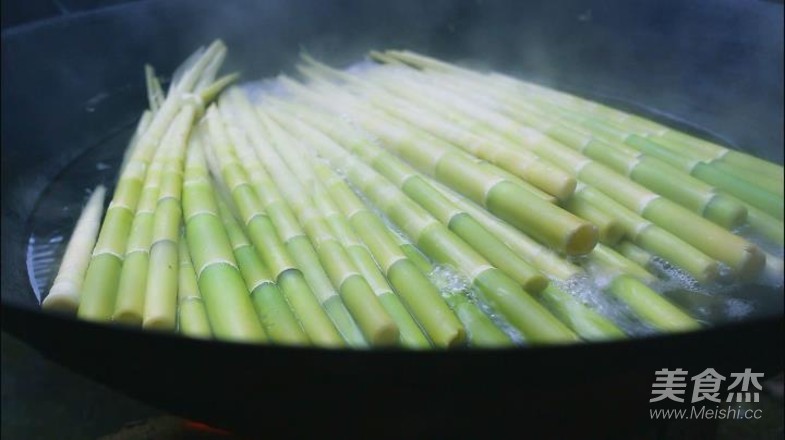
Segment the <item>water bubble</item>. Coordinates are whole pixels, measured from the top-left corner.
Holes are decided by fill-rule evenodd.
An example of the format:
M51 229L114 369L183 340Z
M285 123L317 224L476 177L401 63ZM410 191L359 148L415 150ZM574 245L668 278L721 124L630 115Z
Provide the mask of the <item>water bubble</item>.
M726 303L726 313L729 318L736 320L747 316L753 311L753 306L749 302L734 298L730 298Z
M556 280L551 282L559 289L571 295L584 305L613 321L624 333L632 335L648 335L654 332L653 328L635 317L629 307L605 291L616 275L600 270L599 266L591 265L591 272L575 276L565 280Z
M521 332L510 324L507 320L493 309L484 301L480 297L469 279L452 267L447 265L437 264L429 275L429 279L439 290L443 297L447 297L451 295L466 295L483 313L487 315L500 330L509 336L513 343L520 345L525 343L525 338Z
M448 295L456 292L467 291L471 290L471 283L468 279L453 268L445 265L436 265L429 275L431 281L439 290L444 295Z
M756 245L762 250L778 258L783 258L785 252L785 248L768 239L752 229L749 225L745 224L745 225L735 229L731 232L738 235Z

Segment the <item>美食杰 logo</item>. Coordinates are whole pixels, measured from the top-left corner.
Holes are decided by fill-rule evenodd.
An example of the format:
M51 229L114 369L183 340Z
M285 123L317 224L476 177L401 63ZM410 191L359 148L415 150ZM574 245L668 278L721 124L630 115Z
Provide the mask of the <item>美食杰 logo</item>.
M726 376L712 368L708 368L697 374L690 376L688 371L680 368L672 369L664 368L656 371L649 403L665 403L676 402L685 404L685 408L650 408L650 416L654 419L759 419L762 415L762 409L749 405L759 402L762 389L760 382L765 374L753 372L749 367L742 372L732 372Z

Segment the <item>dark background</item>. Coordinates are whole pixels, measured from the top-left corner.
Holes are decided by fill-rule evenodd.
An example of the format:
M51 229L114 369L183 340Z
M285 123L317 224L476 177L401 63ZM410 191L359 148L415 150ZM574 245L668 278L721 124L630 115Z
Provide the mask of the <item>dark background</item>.
M3 29L39 20L92 10L103 7L108 7L119 4L132 2L141 0L5 0L0 3L1 7L2 21L1 19Z

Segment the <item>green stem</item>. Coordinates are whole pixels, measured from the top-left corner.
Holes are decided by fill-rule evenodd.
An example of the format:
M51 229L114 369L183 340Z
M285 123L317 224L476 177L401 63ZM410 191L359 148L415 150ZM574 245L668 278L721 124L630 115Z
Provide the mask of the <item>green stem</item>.
M576 335L568 329L531 297L516 283L501 271L493 267L471 247L401 192L395 186L379 176L364 164L348 154L339 146L325 136L291 118L279 115L278 121L285 121L284 125L294 130L334 166L347 170L349 180L377 205L394 222L428 255L438 261L456 268L471 279L486 302L501 314L514 326L523 332L525 337L534 343L553 342L571 342L577 339Z
M399 329L385 309L347 250L337 238L318 209L318 202L314 199L313 186L308 191L298 178L307 175L309 171L297 153L297 141L286 133L271 120L262 118L272 140L272 148L268 147L264 152L264 162L285 197L292 207L318 253L321 261L334 285L338 288L341 297L368 341L373 345L397 343Z
M159 195L153 218L152 241L150 248L142 327L162 331L172 331L176 330L177 304L178 258L178 245L182 215L181 200L184 158L196 110L191 106L185 106L173 122L167 134L162 141L167 152L163 165Z
M328 109L346 111L366 130L381 140L381 145L395 153L420 171L431 176L475 201L484 205L492 212L541 241L569 254L578 255L587 253L596 245L597 233L593 225L533 195L519 186L480 167L468 155L455 152L455 147L425 131L365 109L353 110L332 94L326 97L315 94L302 87L297 87L288 82L289 87ZM333 133L337 127L330 121L324 121L319 129L329 128Z
M77 314L79 318L94 321L106 322L110 320L114 310L117 289L128 237L140 195L147 168L152 157L166 131L184 104L183 94L190 93L208 64L226 50L222 42L216 41L191 64L189 59L189 67L167 96L165 100L133 147L133 151L123 168L101 228L93 255L85 276L80 306Z
M426 332L435 345L442 347L450 347L460 345L465 337L464 329L451 312L437 290L418 270L425 274L429 273L431 266L424 255L411 244L402 245L398 236L387 228L378 217L373 214L341 179L331 170L323 164L311 163L335 203L346 217L352 228L368 247L394 289Z
M218 202L219 214L225 228L241 273L266 333L272 342L284 344L299 345L307 345L309 340L280 290L275 283L272 275L259 256L239 224L230 211L226 204L220 198Z
M659 330L667 332L680 332L700 329L700 324L694 319L660 295L633 277L622 276L614 279L609 287L609 291L630 306L634 313L646 322L654 326Z
M476 105L452 92L434 89L403 75L397 75L391 79L384 79L383 83L391 86L398 90L409 90L416 93L420 100L427 100L431 103L437 102L443 111L458 114L461 123L480 127L488 136L503 137L516 142L521 147L532 151L590 185L607 194L623 205L683 239L710 256L730 266L739 277L746 278L757 276L765 263L765 259L760 249L743 239L706 220L671 201L656 194L616 173L612 170L529 128L525 128L496 112Z
M185 237L183 235L179 242L179 258L180 262L179 267L178 290L178 327L179 333L190 337L208 339L212 338L212 334L204 302L201 296L199 289L195 271L193 266Z
M261 124L252 117L253 111L247 103L227 103L228 97L235 94L237 90L231 89L222 95L220 110L229 136L233 144L236 157L244 166L251 184L283 245L284 250L295 262L298 270L291 271L273 272L279 285L305 328L309 337L330 345L334 335L339 335L338 331L359 347L364 345L364 340L358 328L341 302L333 300L338 295L319 261L317 253L292 211L256 154L255 147L267 143L267 135L261 129ZM305 287L301 281L297 277L305 277Z
M216 338L235 341L263 342L268 339L256 313L243 279L238 269L227 234L220 220L215 196L202 151L201 141L196 137L192 137L192 146L188 150L183 189L183 211L185 220L187 244L196 270L199 290L202 296L210 325Z

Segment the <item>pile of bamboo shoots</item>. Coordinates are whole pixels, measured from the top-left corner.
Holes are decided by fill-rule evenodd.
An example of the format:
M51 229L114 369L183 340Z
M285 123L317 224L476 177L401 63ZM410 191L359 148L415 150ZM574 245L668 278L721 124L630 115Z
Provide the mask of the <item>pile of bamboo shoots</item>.
M231 86L237 75L218 76L227 48L219 41L196 52L177 70L166 93L151 67L146 69L149 104L128 147L108 210L103 211L104 188L94 191L70 239L63 261L43 308L73 314L82 319L220 340L331 347L401 346L411 348L566 343L624 338L632 334L622 321L631 319L654 332L684 332L706 325L657 290L664 267L673 267L702 284L744 282L783 277L783 167L603 105L497 73L481 73L406 51L371 52L375 64L353 71L335 70L305 55L299 69L306 81L278 76L263 94L251 87ZM568 287L576 282L591 284L593 295L580 295Z

